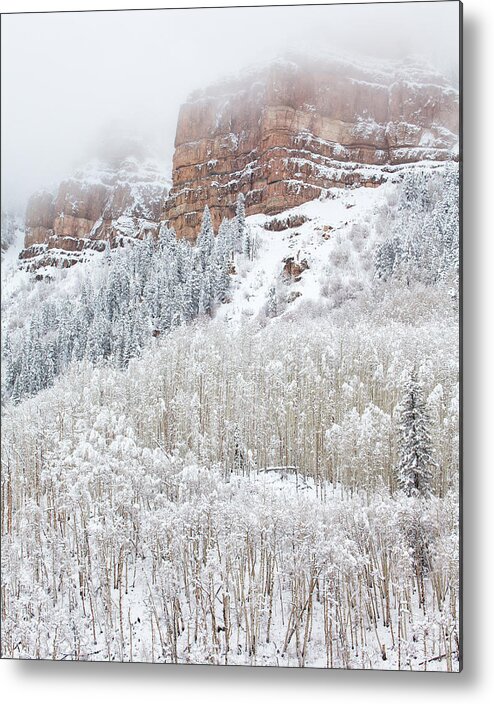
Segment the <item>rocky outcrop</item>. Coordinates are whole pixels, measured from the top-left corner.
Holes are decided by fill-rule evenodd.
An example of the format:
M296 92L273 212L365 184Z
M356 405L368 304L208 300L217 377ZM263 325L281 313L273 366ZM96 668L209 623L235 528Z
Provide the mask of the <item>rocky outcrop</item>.
M266 230L279 232L288 229L299 227L306 222L308 218L301 214L289 214L284 217L278 218L274 217L266 221L263 226Z
M43 191L32 196L27 206L25 243L20 257L27 269L36 269L42 266L54 265L66 267L80 261L87 252L93 250L103 250L107 241L112 248L130 238L141 238L147 234L157 235L164 203L168 190L166 182L155 166L149 162L142 163L134 157L93 166L77 173L74 177L62 182L56 194Z
M310 268L306 258L299 261L294 258L296 257L290 256L283 260L284 265L283 270L283 276L285 280L293 282L297 282L300 280L302 273L306 270Z
M180 109L173 162L173 186L165 206L164 217L180 236L193 240L199 228L204 207L208 203L216 228L223 217L232 217L238 192L245 193L247 214L263 213L272 215L318 197L328 189L337 186L377 186L387 178L387 174L404 164L426 160L454 159L458 135L458 93L440 76L425 68L411 64L363 66L331 58L304 59L277 61L237 78L213 86L192 96Z

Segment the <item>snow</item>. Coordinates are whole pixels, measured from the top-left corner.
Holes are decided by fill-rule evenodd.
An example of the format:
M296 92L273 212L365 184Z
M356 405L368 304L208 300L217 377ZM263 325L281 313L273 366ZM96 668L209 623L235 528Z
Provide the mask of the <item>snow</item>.
M329 189L327 197L311 201L292 209L283 212L282 216L267 217L261 214L248 217L247 222L258 244L257 256L253 262L244 262L234 280L232 300L217 311L220 319L240 322L244 318L254 318L260 314L267 298L269 288L280 279L284 259L294 255L298 261L307 258L310 268L301 275L301 280L289 288L303 294L290 305L297 307L309 300L318 301L321 295L321 280L325 280L325 268L337 237L344 238L354 222L367 222L371 214L395 186L390 183L374 188L342 189ZM302 215L308 219L302 225L279 232L268 231L262 226L270 220L291 216ZM324 228L329 225L332 229L328 239L323 238Z
M23 248L24 242L25 232L23 228L17 228L14 241L2 255L1 277L2 307L9 304L10 300L21 290L25 290L32 287L32 278L28 273L19 269L19 255Z
M12 481L12 527L3 542L5 611L2 648L7 657L424 670L458 671L458 347L456 302L442 286L377 285L371 263L381 237L382 215L396 208L399 172L390 167L393 178L375 188L330 189L320 198L277 215L247 217L255 253L252 259L237 254L229 301L219 307L213 320L205 316L161 336L125 369L83 361L71 364L52 387L18 404L5 404L2 447ZM398 400L410 365L417 367L434 420L431 442L441 461L435 496L408 497L393 486ZM2 302L10 325L21 324L43 299L78 297L86 275L97 288L103 257L99 254L69 270L52 270L53 281L38 281L17 266L22 233L6 253L2 270ZM410 541L411 527L427 540L429 575L417 575L417 540ZM309 263L296 282L282 277L286 258ZM300 225L278 231L265 229L265 224L298 216ZM280 302L275 317L268 317L265 304L273 287ZM431 162L403 169L432 171L445 166ZM330 286L338 279L350 293L348 300Z
M15 268L18 257L23 247L25 234L24 228L20 226L16 228L13 241L6 250L2 254L2 267L9 269Z
M432 134L429 130L424 130L421 137L419 142L420 146L434 146L435 140L434 141L434 137Z
M246 334L232 335L215 321L209 328L184 329L123 373L84 365L73 370L53 388L7 413L5 433L22 437L17 447L24 453L31 432L42 439L48 460L40 476L41 553L48 555L48 582L32 557L19 573L16 536L21 534L26 555L36 548L37 534L30 527L31 501L15 507L16 534L5 538L4 553L9 578L4 590L16 593L4 625L5 643L14 645L13 656L32 657L32 650L39 641L42 656L58 658L327 667L446 670L448 666L442 643L455 630L449 609L435 610L433 585L427 581L424 610L414 585L413 552L406 543L406 526L415 519L437 537L438 560L443 560L443 575L455 600L450 564L455 558L455 495L424 500L390 495L386 487L349 489L341 483L308 476L306 471L275 463L231 473L214 464L194 462L191 451L165 453L160 443L150 443L145 427L163 414L161 407L168 372L179 370L185 395L170 416L176 423L182 402L194 399L195 381L207 371L209 392L225 387L214 380L221 359L234 366L243 403L242 418L246 418L249 406L262 413L262 406L250 403L249 371L255 380L264 368L275 390L298 358L303 374L320 337L321 351L327 346L328 330L317 330L317 323L304 329L309 337L294 347L299 325L283 340L266 329L262 339L250 338L255 348L249 353ZM304 613L305 594L314 574L319 578L317 598L312 605L310 647L302 658L299 634L291 633L290 612L294 603L301 612L301 632L308 622ZM86 531L87 550L74 549L78 530L60 529L50 519L55 512ZM381 615L375 623L364 605L375 599L384 616L384 584L389 588L391 620L387 625ZM263 562L271 558L274 575L271 627L267 638L269 602ZM167 630L164 604L182 613L176 638ZM222 629L215 631L210 618L224 628L224 598L231 598L231 628L228 642ZM432 339L425 341L439 370L449 343L443 338L441 351ZM361 330L357 329L345 337L344 359L356 353ZM116 582L113 574L119 553L126 559L125 584ZM323 603L327 596L334 630L330 641L326 632ZM260 628L254 650L248 647L249 622ZM245 610L235 577L239 574L245 582ZM365 599L359 622L357 576ZM43 619L23 619L32 604ZM216 594L209 609L199 595ZM399 636L404 605L407 631ZM245 353L252 358L245 368L239 359ZM156 621L164 632L162 645L156 631ZM52 576L62 589L51 591ZM389 333L383 332L382 344L389 344ZM336 596L347 588L349 600ZM418 335L415 345L424 347L423 337ZM379 546L376 556L367 546ZM302 412L310 410L310 397ZM152 626L154 608L159 615ZM28 461L23 477L31 471ZM356 607L347 609L352 597ZM349 648L354 636L358 646ZM183 420L190 418L191 404ZM63 428L57 419L63 412Z

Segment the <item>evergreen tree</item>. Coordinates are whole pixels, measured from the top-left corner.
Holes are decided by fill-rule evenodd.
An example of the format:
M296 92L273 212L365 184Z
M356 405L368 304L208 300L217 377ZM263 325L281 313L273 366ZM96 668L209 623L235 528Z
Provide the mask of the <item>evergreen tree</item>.
M247 226L246 227L245 204L245 198L242 192L237 195L235 222L236 226L236 233L234 245L234 250L240 253L242 252L244 236Z
M158 240L158 248L162 254L171 255L174 249L176 242L176 235L173 229L171 229L164 224L162 224L160 228Z
M375 266L377 277L385 281L388 280L393 274L401 258L401 250L398 238L387 239L377 248L375 260Z
M217 302L221 303L225 301L229 285L229 260L225 257L221 257L216 260L214 269L212 272L213 285L212 286L212 298Z
M243 254L247 259L251 260L253 256L253 249L251 236L250 232L248 228L246 228L244 233L243 242Z
M201 284L199 299L199 315L209 314L211 311L211 290L209 276L207 272L203 277Z
M199 306L199 300L201 285L201 277L195 266L192 266L187 283L187 287L188 293L187 293L189 312L188 310L189 319L193 319L198 314Z
M185 301L184 294L183 285L178 285L173 293L173 296L171 308L171 326L174 328L180 326L184 322L185 318L184 310L185 306Z
M268 292L268 295L266 309L267 316L271 318L278 316L278 306L277 295L275 287L271 286Z
M430 420L422 390L417 378L416 370L412 370L405 385L403 398L399 408L399 455L397 469L398 483L408 496L417 495L424 496L430 494L432 478L432 469L435 464L432 454L432 443L430 433Z
M203 218L200 232L198 237L197 244L199 250L201 263L203 271L206 270L209 258L213 249L214 243L214 232L210 212L207 204L204 209Z
M143 305L145 305L149 316L153 319L157 318L159 307L159 302L157 292L156 278L153 272L146 282L143 291Z
M232 231L231 222L224 217L219 227L218 232L216 239L216 244L218 251L220 251L231 260L233 253L233 238Z

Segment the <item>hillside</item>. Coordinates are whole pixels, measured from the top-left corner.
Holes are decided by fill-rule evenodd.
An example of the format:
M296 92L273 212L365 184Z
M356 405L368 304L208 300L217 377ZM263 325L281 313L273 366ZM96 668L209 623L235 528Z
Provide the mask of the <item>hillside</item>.
M439 76L414 64L361 66L330 60L318 68L282 61L202 90L181 108L171 185L157 167L139 155L111 154L62 183L55 193L38 193L29 203L25 225L10 229L2 267L2 657L20 658L444 671L460 670L459 593L460 390L458 381L460 236L457 93Z

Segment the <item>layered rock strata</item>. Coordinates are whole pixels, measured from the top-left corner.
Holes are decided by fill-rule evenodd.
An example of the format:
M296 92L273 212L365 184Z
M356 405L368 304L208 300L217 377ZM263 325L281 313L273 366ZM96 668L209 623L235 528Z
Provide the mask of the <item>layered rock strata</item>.
M234 79L215 85L195 94L181 107L177 125L173 163L173 186L165 205L164 218L177 231L177 236L192 239L197 235L205 205L209 204L215 228L223 217L233 217L238 192L245 193L247 214L263 213L272 215L318 197L331 187L376 186L386 180L387 174L406 164L427 160L439 161L456 158L458 135L458 93L444 78L425 68L411 64L364 66L332 58L314 60L277 61Z
M126 158L115 164L98 164L77 173L74 177L62 182L56 194L43 191L32 196L27 206L25 243L20 258L28 269L36 269L43 266L70 266L83 258L89 250L103 250L107 241L112 248L130 238L142 238L147 234L156 235L168 190L166 182L155 166L149 162L142 163L134 158Z

